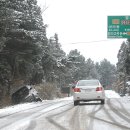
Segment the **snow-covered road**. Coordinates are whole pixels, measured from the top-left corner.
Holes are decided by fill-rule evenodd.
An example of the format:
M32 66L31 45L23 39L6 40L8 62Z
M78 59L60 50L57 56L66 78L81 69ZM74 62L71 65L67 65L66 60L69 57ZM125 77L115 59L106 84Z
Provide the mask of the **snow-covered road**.
M100 102L92 102L82 103L79 105L74 107L73 105L73 101L72 97L61 99L54 100L50 101L44 101L41 103L32 103L22 104L5 108L4 109L0 109L0 130L130 130L130 97L126 97L120 98L118 94L117 94L113 91L106 91L106 104L104 105L100 105Z

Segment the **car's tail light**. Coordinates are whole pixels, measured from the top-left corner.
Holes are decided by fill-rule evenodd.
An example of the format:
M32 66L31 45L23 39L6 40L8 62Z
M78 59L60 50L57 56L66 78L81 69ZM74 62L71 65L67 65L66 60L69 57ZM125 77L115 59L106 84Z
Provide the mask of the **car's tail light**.
M74 92L81 92L80 89L81 88L74 88Z
M102 87L98 87L97 86L96 91L102 91Z

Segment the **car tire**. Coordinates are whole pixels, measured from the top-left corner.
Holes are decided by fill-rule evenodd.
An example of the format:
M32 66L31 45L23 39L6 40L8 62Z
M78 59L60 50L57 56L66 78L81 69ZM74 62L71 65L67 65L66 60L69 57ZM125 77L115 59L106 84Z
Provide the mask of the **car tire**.
M105 99L101 100L101 104L104 105L105 104L105 100L103 100Z
M74 106L77 106L79 102L80 101L74 101Z
M42 102L42 101L39 97L38 99L37 97L36 102Z

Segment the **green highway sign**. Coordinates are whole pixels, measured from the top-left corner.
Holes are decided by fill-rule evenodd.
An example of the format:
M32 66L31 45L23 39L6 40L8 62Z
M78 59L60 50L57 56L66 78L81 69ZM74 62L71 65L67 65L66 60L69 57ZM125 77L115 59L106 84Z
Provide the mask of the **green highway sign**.
M107 22L108 20L107 33L107 38L130 38L130 16L108 16Z

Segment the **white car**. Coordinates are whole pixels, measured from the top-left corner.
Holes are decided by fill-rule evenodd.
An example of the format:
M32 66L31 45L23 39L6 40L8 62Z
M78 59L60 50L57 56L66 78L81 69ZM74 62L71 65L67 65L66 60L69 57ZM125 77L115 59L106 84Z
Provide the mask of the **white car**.
M104 104L105 102L105 94L104 89L99 81L100 80L79 80L76 85L74 89L73 88L74 93L73 98L74 102L74 106L78 105L80 101L101 101L101 104Z

